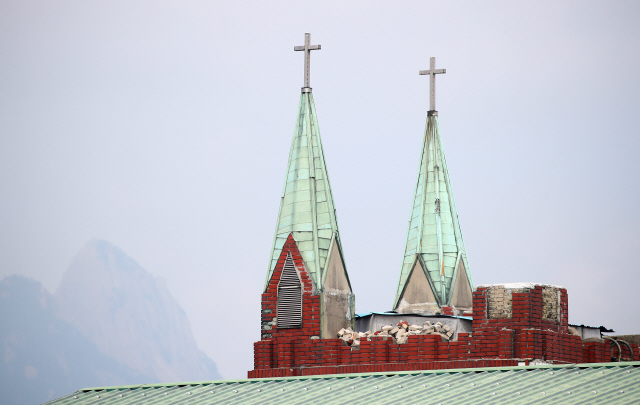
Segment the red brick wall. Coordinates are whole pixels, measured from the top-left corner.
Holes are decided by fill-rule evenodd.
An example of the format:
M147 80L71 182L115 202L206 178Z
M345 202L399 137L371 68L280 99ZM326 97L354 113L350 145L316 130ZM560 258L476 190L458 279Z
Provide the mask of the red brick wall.
M288 367L295 365L294 356L296 355L294 341L302 340L307 341L312 336L320 336L320 295L312 295L314 287L311 277L307 272L301 256L293 237L289 235L278 260L266 291L262 295L262 305L261 318L262 324L261 341L254 343L254 369ZM301 279L303 286L302 310L303 315L301 328L277 328L277 288L285 261L289 253L290 253ZM276 325L271 324L276 317Z
M263 340L254 344L255 356L255 369L249 372L249 378L384 371L397 371L472 367L511 366L534 359L563 363L606 362L611 360L610 342L584 342L577 336L570 334L568 327L568 297L565 289L560 290L560 316L557 322L542 320L542 287L538 286L526 292L512 293L512 317L503 319L488 319L486 288L478 288L473 295L473 333L459 333L457 342L446 341L438 335L421 335L409 336L405 344L397 344L389 337L362 338L359 347L351 347L339 339L309 339L319 334L319 297L311 295L312 285L306 273L294 241L289 237L267 290L263 297L263 321L272 319L275 313L277 283L287 252L291 252L305 284L303 327L295 330L290 329L263 331ZM633 345L635 359L639 359L637 345ZM623 354L628 357L628 349L624 349ZM265 314L265 309L272 311Z
M332 366L322 366L306 368L301 368L257 369L248 372L248 378L265 378L314 375L357 373L382 372L409 371L449 369L464 368L497 367L518 366L518 360L482 359L479 360L467 360L420 362L374 364L358 365L360 364Z
M559 323L542 319L542 286L536 286L527 292L513 292L512 297L512 318L496 319L488 319L487 310L487 289L483 287L478 288L473 294L473 327L474 333L477 331L493 331L505 328L517 330L524 329L540 329L551 330L562 333L568 333L568 295L566 289L560 289L560 318Z
M320 332L320 296L311 294L314 289L312 280L310 276L307 272L303 261L292 235L289 235L278 260L266 291L262 295L262 314L261 318L263 327L262 332L262 339L274 338L275 339L284 338L297 339L304 338L308 339L312 336L319 336ZM303 286L303 297L302 301L303 311L303 323L301 328L290 328L278 329L277 326L271 326L271 329L265 329L264 326L272 322L274 317L277 317L277 288L285 261L289 253L290 253L301 279Z

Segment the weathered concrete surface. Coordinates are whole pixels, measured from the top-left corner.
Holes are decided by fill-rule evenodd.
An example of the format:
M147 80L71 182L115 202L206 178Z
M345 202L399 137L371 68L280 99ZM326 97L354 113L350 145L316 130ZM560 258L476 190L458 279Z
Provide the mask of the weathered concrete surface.
M321 338L335 338L338 331L344 328L354 327L354 319L355 297L351 290L346 274L340 252L336 244L334 244L330 254L331 254L326 271L326 276L322 293L321 306Z
M512 318L512 293L513 289L504 288L502 285L495 285L487 289L487 305L488 319L505 319Z
M325 282L323 287L327 288L351 293L351 289L348 281L340 252L336 243L334 243L328 265L327 265Z
M399 313L417 313L427 315L434 315L442 313L419 260L417 260L412 271L398 305L395 311Z
M560 292L557 287L547 286L543 286L543 301L542 316L543 320L548 320L558 322L560 318Z
M487 289L487 313L488 319L507 319L512 318L512 294L527 292L537 286L542 286L542 319L548 321L559 322L561 317L561 293L560 291L563 287L558 286L532 283L507 283L509 284L479 285L477 288L483 287Z
M460 260L458 266L456 278L452 292L451 301L451 306L452 306L459 310L466 311L470 311L472 307L473 301L472 290L468 278L467 278L463 260Z

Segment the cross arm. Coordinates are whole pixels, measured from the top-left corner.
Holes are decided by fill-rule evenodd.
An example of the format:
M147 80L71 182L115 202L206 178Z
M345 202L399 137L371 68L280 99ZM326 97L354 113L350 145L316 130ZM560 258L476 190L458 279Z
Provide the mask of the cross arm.
M439 74L446 73L446 69L437 69L433 71L429 70L423 70L419 71L419 74L422 75L428 75L432 73L437 74Z
M308 48L308 50L319 50L321 49L321 45L310 45ZM305 51L305 46L294 46L294 51Z

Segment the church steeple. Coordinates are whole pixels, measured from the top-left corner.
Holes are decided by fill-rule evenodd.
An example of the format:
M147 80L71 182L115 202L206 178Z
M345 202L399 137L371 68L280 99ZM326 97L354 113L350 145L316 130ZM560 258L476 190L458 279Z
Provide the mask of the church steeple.
M430 101L417 181L415 189L409 224L404 257L394 303L394 310L403 313L414 313L433 314L441 312L444 306L453 307L460 313L471 308L473 284L468 264L440 135L437 112L435 108L435 74L446 74L446 69L435 69L435 58L431 57L430 71L420 71L421 75L430 75L431 82Z
M293 49L305 51L305 85L302 89L281 199L264 291L267 292L277 277L279 281L282 269L289 256L295 261L296 254L300 256L304 268L296 267L301 280L308 275L312 284L310 294L320 295L320 333L322 337L335 337L335 333L342 328L353 324L354 298L346 270L336 215L336 211L331 190L309 77L309 56L311 50L320 49L320 45L310 45L310 35L305 33L305 45Z
M305 87L300 99L295 129L291 147L277 221L272 253L267 276L267 285L284 244L290 233L297 244L308 272L317 288L321 289L324 281L326 266L334 246L341 255L342 250L335 208L323 150L312 92Z

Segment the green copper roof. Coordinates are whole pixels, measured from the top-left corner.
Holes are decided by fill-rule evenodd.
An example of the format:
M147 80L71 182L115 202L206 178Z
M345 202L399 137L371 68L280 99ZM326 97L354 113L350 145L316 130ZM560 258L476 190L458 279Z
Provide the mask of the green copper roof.
M377 373L331 375L243 380L96 388L88 388L50 402L55 405L118 404L231 404L307 404L311 403L326 404L372 403L443 404L527 404L531 403L594 404L598 403L635 404L640 403L640 362L627 362L557 366L540 366Z
M448 305L451 298L452 281L460 259L463 263L470 286L473 287L452 190L439 131L437 115L428 115L417 181L415 189L402 267L394 303L395 309L405 287L410 273L417 259L421 261L426 268L426 272L440 305Z
M317 289L322 289L325 268L331 244L336 242L342 254L335 208L325 161L313 97L311 92L303 92L300 99L297 119L289 156L285 181L281 199L273 245L265 284L266 288L287 237L291 232L307 268Z

